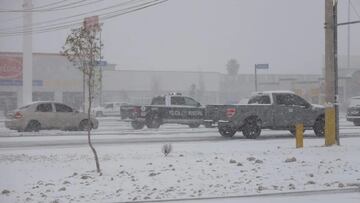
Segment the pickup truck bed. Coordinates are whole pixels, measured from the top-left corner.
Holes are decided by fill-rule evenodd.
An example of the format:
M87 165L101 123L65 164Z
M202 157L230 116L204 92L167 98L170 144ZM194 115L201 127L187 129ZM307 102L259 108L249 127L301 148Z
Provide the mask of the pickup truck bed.
M217 124L219 120L221 120L226 119L225 114L226 116L226 109L232 106L233 105L206 105L205 112L204 121L204 125L207 127L216 127Z

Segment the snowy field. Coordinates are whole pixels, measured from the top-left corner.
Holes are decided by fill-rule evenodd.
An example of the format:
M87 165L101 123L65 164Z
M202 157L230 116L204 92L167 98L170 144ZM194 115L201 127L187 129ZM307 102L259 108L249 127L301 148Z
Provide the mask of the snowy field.
M264 131L270 134L270 139L249 140L243 139L231 139L211 141L203 141L171 142L173 150L166 158L161 151L164 142L146 142L108 145L102 144L96 144L103 174L99 176L95 171L95 165L91 151L87 145L51 146L0 148L0 172L1 176L0 187L0 202L113 202L178 199L183 198L216 197L318 190L356 188L360 188L360 128L354 128L348 125L351 136L341 139L341 146L323 147L324 140L312 137L310 131L304 141L304 149L295 149L295 140L289 136L282 138L271 139L271 132ZM183 137L200 136L206 138L213 136L217 139L221 139L215 129L191 129L181 126L163 126L158 130L142 130L143 134L131 134L131 129L124 125L122 131L108 126L101 128L95 132L94 139L114 139L118 130L118 137L130 137L151 139L157 137L164 140L168 137ZM71 132L51 131L40 132L39 136L32 136L2 129L0 143L28 141L40 141L53 139L68 140L87 139L83 134L71 137ZM355 202L360 202L359 195L354 195L349 198ZM114 121L102 121L105 126ZM106 132L113 132L106 136ZM253 200L245 202L257 202Z

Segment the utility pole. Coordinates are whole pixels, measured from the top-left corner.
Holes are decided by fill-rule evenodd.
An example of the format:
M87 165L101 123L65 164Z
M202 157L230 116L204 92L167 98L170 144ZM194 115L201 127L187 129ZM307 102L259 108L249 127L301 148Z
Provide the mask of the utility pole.
M335 137L338 145L340 144L339 140L338 117L338 104L337 100L338 95L337 88L338 84L337 79L337 0L325 0L325 102L335 107L336 121L335 132L336 130Z
M334 38L334 29L335 25L333 17L333 0L325 0L325 102L334 104L335 100L335 92L334 83L335 77L334 72L335 74L334 65L334 52L333 54L334 48L333 40Z
M102 58L103 60L102 53L102 36L101 38L102 30L102 24L98 24L100 25L99 29L100 35L100 87L99 104L101 107L103 104L103 69Z
M23 60L22 81L22 105L28 104L28 103L32 102L32 61L33 63L32 54L32 11L31 13L32 5L32 0L24 0L23 3L23 8L26 12L23 12L23 27L24 31L23 38Z
M347 27L347 68L350 68L350 24L348 24ZM351 3L350 1L352 0L348 0L348 22L350 22L350 11Z
M336 132L335 133L335 137L337 145L340 145L339 132L339 95L338 86L339 88L338 81L338 43L337 38L338 40L337 23L337 0L333 0L334 4L333 5L333 12L334 30L334 37L333 41L334 45L334 62L335 78L334 80L335 82L335 124L336 124L335 128Z

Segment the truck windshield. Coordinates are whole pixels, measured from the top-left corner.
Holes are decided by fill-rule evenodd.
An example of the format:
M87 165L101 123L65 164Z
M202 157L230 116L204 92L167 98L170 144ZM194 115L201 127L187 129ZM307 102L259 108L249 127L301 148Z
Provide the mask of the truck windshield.
M165 105L165 97L157 97L153 98L153 99L151 103L151 105Z
M185 101L184 97L173 96L172 98L171 96L171 104L174 105L185 105Z
M256 95L249 99L248 104L271 104L270 97L267 95Z
M185 105L190 106L196 106L194 107L199 106L200 106L200 104L191 98L186 97L184 98L185 100Z

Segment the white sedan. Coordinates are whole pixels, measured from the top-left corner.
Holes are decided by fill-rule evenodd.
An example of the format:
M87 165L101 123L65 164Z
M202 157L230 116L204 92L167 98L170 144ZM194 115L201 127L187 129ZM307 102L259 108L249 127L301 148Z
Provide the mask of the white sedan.
M90 123L88 120L88 116L86 113L82 113L64 104L58 102L46 101L38 101L25 106L23 106L9 113L5 121L5 126L10 129L21 131L34 132L38 132L39 130L48 129L73 130L86 130L89 126L93 129L98 129L98 120L91 116L90 119Z

